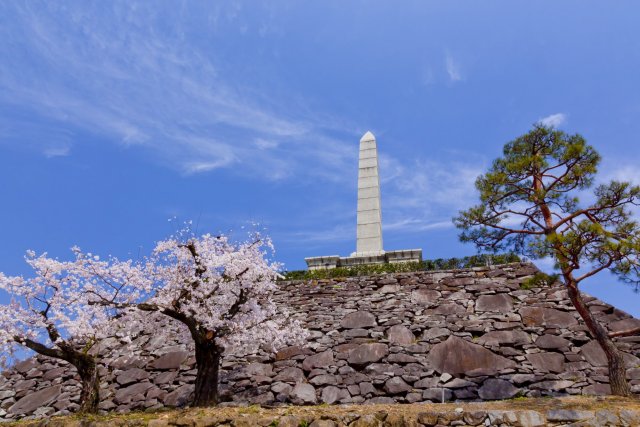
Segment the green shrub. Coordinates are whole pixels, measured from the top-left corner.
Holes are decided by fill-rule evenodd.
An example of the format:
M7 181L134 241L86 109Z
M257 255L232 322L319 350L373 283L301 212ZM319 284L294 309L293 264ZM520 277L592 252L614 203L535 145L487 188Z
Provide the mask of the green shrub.
M382 264L362 265L350 267L341 267L332 269L314 270L305 270L289 271L283 272L284 280L314 280L362 276L366 276L378 274L408 272L460 269L518 262L522 261L517 255L512 253L505 254L483 254L459 258L427 260L419 262L411 262Z
M527 290L536 287L550 286L558 280L559 276L558 274L549 275L545 273L541 272L537 272L532 276L526 279L521 283L520 288Z

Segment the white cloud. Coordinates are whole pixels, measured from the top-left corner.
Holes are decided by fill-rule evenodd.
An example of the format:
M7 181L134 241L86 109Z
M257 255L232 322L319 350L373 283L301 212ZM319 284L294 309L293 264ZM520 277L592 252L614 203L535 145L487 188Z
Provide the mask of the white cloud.
M630 182L636 185L640 185L640 167L633 165L626 165L622 166L617 166L616 168L608 170L604 175L606 181L612 180Z
M539 122L540 123L546 126L554 127L558 127L565 123L566 123L567 117L564 113L556 113L540 119Z
M70 154L71 148L70 146L62 146L60 147L53 147L45 148L43 152L43 153L47 158L60 157L68 156Z
M533 263L542 271L548 274L550 274L558 271L555 268L555 259L552 257L544 257L546 258L536 259L538 260L533 260Z
M445 65L446 71L451 82L456 82L464 79L462 74L460 65L451 54L450 52L445 52Z
M255 145L259 148L263 150L266 150L276 148L279 146L278 142L270 140L266 140L261 138L259 138L255 140Z

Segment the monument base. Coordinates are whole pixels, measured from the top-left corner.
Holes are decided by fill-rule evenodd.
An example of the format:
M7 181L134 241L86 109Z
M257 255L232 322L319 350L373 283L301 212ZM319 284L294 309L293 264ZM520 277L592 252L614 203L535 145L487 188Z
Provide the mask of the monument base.
M305 258L309 270L331 269L341 267L352 267L360 265L366 265L392 263L411 262L418 262L422 261L422 249L410 249L408 250L382 251L372 252L354 253L348 257L341 257L337 255L328 256L312 257Z

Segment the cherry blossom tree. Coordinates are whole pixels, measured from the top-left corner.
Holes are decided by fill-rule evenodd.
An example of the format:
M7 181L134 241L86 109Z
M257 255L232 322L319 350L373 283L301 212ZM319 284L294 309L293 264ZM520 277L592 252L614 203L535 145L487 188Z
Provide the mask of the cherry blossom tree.
M234 244L227 236L214 236L207 234L197 237L186 231L166 240L158 242L152 255L142 263L128 267L137 272L130 275L137 280L119 283L117 292L111 292L104 283L97 287L96 295L100 296L100 304L127 311L129 316L160 313L185 325L189 331L195 347L197 373L193 406L209 406L218 404L218 380L220 361L231 347L237 352L264 344L274 351L288 344L303 343L307 332L281 308L277 307L271 298L277 287L275 282L278 274L279 264L268 261L267 256L273 249L270 239L255 235L248 241ZM139 295L137 302L121 302L116 296L122 293ZM159 334L166 333L165 329L150 331ZM137 271L143 271L143 277L138 276ZM104 280L109 280L106 274Z
M99 404L99 380L96 359L89 351L95 343L108 334L113 335L109 321L116 311L105 306L93 304L97 294L103 298L108 295L111 300L124 304L140 296L135 291L127 294L118 293L123 284L133 281L144 282L144 277L131 261L123 262L113 259L102 261L90 254L83 254L78 248L73 248L76 260L64 262L48 257L46 253L38 256L32 251L28 251L25 259L34 272L34 277L8 276L0 272L0 289L8 293L11 299L9 304L0 305L0 365L6 367L19 349L25 347L42 355L66 361L76 368L82 384L80 403L80 412L96 412ZM96 289L104 286L109 288L97 293Z

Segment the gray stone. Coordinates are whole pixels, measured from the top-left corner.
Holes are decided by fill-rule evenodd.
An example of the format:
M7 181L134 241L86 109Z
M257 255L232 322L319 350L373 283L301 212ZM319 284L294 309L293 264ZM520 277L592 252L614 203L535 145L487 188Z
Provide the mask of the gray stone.
M157 375L153 378L153 383L157 385L162 385L169 384L173 383L177 376L178 372L176 371L165 371L167 372L162 372Z
M298 427L302 425L308 424L308 420L300 416L292 415L287 415L280 418L277 425L279 427ZM246 425L249 426L249 424Z
M328 404L332 404L336 402L340 399L341 391L338 387L332 386L328 386L323 388L321 395L321 402Z
M126 404L132 401L132 400L136 401L143 400L146 392L153 387L153 384L146 382L142 382L144 383L139 383L117 390L115 396L114 401L119 404Z
M364 337L368 337L369 335L370 330L361 328L356 328L358 329L348 329L344 331L343 330L343 335L347 338Z
M365 311L358 311L351 313L347 314L342 320L340 324L342 328L348 329L365 328L377 326L376 318L372 313Z
M595 413L592 411L581 410L567 409L556 409L554 410L548 410L546 414L547 421L560 422L574 422L588 420L595 418Z
M427 412L422 412L418 413L417 418L418 423L425 426L434 426L438 424L439 414L439 412L435 411L429 411Z
M32 389L36 386L37 383L36 380L30 379L31 380L27 380L19 381L14 385L13 390L17 393L27 390Z
M299 368L293 367L287 367L277 374L273 381L290 382L295 383L304 380L304 375L303 371Z
M16 392L13 390L4 390L0 391L0 401L10 397L12 397L16 395Z
M326 368L330 365L334 363L333 352L332 350L326 350L326 351L307 357L303 362L303 368L305 371L309 371L315 368Z
M116 379L116 382L122 386L125 386L149 378L149 373L139 368L133 368L125 371L119 374Z
M428 358L431 365L439 372L447 372L453 374L460 374L469 371L482 368L490 368L498 371L515 366L515 362L498 355L479 345L474 344L455 336L450 336L445 342L436 344L428 354Z
M262 405L268 405L272 404L275 400L275 397L273 393L269 391L270 392L263 393L250 399L251 404Z
M8 413L17 415L24 414L29 414L39 408L46 406L55 401L60 394L62 389L61 385L57 385L32 393L30 393L20 399L8 409Z
M511 375L510 381L514 384L521 384L533 382L535 379L535 375L531 374L516 374L512 376Z
M430 289L423 288L412 291L411 296L411 301L413 304L424 305L429 305L435 303L440 297L440 292Z
M452 391L446 388L430 388L423 391L422 396L424 400L429 400L435 402L447 401L449 401L452 399L453 395Z
M519 424L523 427L541 427L547 425L546 419L540 412L532 410L520 410L522 411L517 411L516 416Z
M190 403L192 398L191 397L193 393L195 388L193 384L186 384L179 387L170 393L167 394L163 400L164 405L171 407L183 407Z
M309 383L313 384L314 386L329 385L336 385L338 382L336 376L329 374L323 374L315 376L313 378L309 380Z
M396 325L391 327L387 331L387 335L388 339L391 344L407 345L411 344L415 341L415 337L409 328L401 325Z
M513 311L513 306L512 299L509 295L505 294L498 294L494 295L481 295L478 299L476 303L476 312L492 312L507 313Z
M315 419L310 425L309 423L309 427L336 427L337 425L334 421L326 419Z
M454 379L445 383L446 388L455 389L466 387L472 387L476 386L476 383L458 378L454 378Z
M384 389L387 393L392 394L397 394L404 393L412 389L402 378L397 377L393 377L386 381L384 385Z
M393 354L392 354L387 357L387 361L390 363L413 363L418 362L419 359L414 356L409 355L402 353L395 353Z
M52 369L44 373L42 379L46 381L50 381L54 379L59 378L65 377L68 373L68 368L64 367L60 367Z
M580 353L592 366L603 367L608 365L607 359L606 355L595 339L580 347ZM625 363L628 368L634 368L640 366L640 358L625 352L621 353L625 359Z
M611 388L609 384L597 383L583 388L582 393L585 395L597 395L602 396L611 394Z
M537 307L525 307L520 310L520 315L525 326L536 326L555 327L566 328L574 326L578 324L576 317L570 313L549 308Z
M244 368L245 373L251 377L256 376L271 376L273 373L273 369L272 365L263 363L252 363Z
M271 389L274 393L278 393L289 394L292 389L292 386L286 383L281 382L277 382L273 384L272 383Z
M38 362L35 358L32 358L25 360L16 364L15 363L14 370L22 374L26 373L32 369L39 366Z
M46 407L41 407L36 410L33 414L33 416L38 418L43 417L45 417L51 415L55 412L55 408L49 407L44 406Z
M493 400L508 399L514 397L518 393L519 389L513 386L509 381L491 378L484 381L483 385L478 390L478 394L482 400Z
M536 370L544 372L549 372L560 373L565 371L565 357L561 354L557 353L545 352L543 353L534 353L526 355L527 360L533 365Z
M186 351L176 351L163 354L151 363L151 368L158 370L165 370L178 369L182 363L186 360L190 353Z
M615 427L621 425L621 422L618 416L615 412L608 410L601 410L596 411L596 425L601 426L607 426Z
M304 348L300 346L290 346L280 350L276 354L276 361L287 360L299 355L308 355L312 353L311 349Z
M629 427L633 426L635 427L640 426L640 411L632 410L625 410L627 409L619 411L619 416L623 426L629 426Z
M580 353L591 365L596 366L607 366L608 363L606 355L598 343L594 339L580 348Z
M568 348L571 343L567 340L561 337L555 335L545 334L536 339L535 344L539 347L543 349L557 349Z
M549 391L559 391L573 386L575 382L567 380L550 380L548 381L544 381L532 384L529 386L531 389L535 389Z
M375 394L377 390L376 389L370 382L363 382L359 384L359 393L364 396L364 395L371 394Z
M501 331L491 331L478 338L477 342L482 345L495 346L501 346L506 344L510 345L519 346L531 343L532 341L530 335L523 331L517 330L503 330Z
M368 404L395 404L396 402L393 398L386 396L378 396L370 399L365 402Z
M422 337L423 340L428 340L436 338L445 337L451 335L451 331L447 328L440 327L436 327L434 328L430 328L424 331Z
M361 365L376 362L380 360L388 354L388 349L387 345L380 343L368 343L360 345L349 353L348 359L348 363L354 365Z
M433 314L442 314L446 315L461 314L466 314L466 309L462 305L455 303L446 303L438 305L433 311Z
M400 286L397 284L387 284L382 287L379 291L382 294L394 294L400 291Z
M422 379L418 381L413 384L414 388L431 388L436 387L439 383L439 378L428 377Z
M291 400L294 404L316 404L317 400L316 396L315 389L312 385L304 383L298 383L292 390L289 395Z

